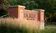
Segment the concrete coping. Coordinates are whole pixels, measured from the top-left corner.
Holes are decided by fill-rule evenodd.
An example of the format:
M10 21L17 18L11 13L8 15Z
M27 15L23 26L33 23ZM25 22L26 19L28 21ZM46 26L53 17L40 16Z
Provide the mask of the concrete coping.
M32 11L46 11L43 9L35 9Z
M40 11L44 11L46 10L40 9Z
M25 8L25 6L18 5L18 7L22 7Z
M9 7L21 7L25 8L25 6L17 5L13 5L15 6L10 5Z

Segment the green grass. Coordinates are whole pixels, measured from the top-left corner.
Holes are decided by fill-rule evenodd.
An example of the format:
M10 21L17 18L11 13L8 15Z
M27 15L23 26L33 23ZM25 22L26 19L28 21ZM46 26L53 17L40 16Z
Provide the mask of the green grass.
M5 26L3 23L0 27L0 33L56 33L56 28L46 28L43 30L31 29L33 30L25 28L24 26L20 27L13 28L16 26L12 27L12 26L7 27L5 23Z
M16 28L12 27L1 26L0 29L0 33L56 33L56 29L54 28L51 29L52 28L47 29L49 28L45 28L44 30L37 30L35 29L31 30L24 27L20 28Z

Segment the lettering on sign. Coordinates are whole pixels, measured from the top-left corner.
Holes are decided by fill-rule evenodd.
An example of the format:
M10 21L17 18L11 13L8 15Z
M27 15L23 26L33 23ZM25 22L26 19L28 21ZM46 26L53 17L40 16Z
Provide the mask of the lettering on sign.
M37 16L35 14L25 13L24 14L24 18L26 18L28 20L35 20L35 16Z

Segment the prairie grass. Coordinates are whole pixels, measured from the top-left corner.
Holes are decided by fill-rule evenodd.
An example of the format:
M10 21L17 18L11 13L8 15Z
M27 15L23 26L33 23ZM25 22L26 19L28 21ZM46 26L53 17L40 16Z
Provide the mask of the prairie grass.
M30 20L22 19L21 20L14 18L15 19L11 18L0 18L0 24L3 24L7 26L11 26L16 27L23 26L27 28L34 29L36 28L37 30L39 27L39 22L35 21L31 20L33 21Z
M24 19L21 20L14 18L15 19L11 18L0 18L0 33L56 33L56 29L52 28L48 28L50 29L46 28L43 30L39 30L39 26L38 28L39 25L38 22L34 21L29 21L31 20L28 21Z
M1 32L6 31L4 32L8 31L6 32L10 31L8 32L16 30L17 31L21 31L22 29L23 33L25 31L32 31L34 28L36 31L39 25L36 21L27 20L23 19L21 20L14 18L15 19L11 18L0 18L0 30ZM4 30L3 31L3 29L4 29Z

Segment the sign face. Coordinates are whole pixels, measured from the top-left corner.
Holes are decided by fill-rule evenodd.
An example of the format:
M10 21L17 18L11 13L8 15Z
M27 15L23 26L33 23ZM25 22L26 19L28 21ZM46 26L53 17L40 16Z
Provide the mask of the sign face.
M28 20L35 20L36 14L24 13L24 18L26 18Z

